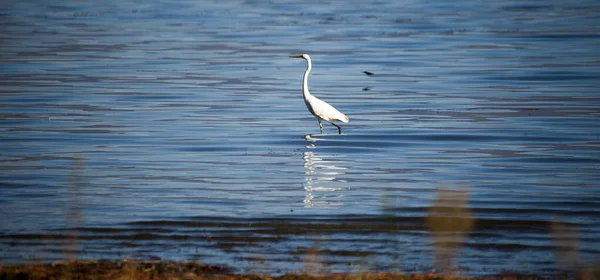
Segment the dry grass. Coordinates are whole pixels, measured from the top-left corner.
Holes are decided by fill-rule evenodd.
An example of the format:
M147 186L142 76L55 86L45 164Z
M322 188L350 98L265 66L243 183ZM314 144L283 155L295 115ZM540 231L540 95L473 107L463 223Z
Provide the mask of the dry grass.
M426 221L431 233L432 240L435 246L436 267L440 269L447 275L453 274L452 267L454 267L454 258L463 247L465 240L472 229L475 222L470 211L467 206L468 200L468 191L464 190L439 190L433 206L429 209Z

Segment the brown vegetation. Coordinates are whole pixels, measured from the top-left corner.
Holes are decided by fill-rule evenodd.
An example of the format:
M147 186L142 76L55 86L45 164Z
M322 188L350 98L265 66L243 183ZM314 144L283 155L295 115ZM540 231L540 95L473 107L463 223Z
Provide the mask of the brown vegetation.
M145 280L178 279L185 280L208 279L233 279L246 280L258 279L291 280L305 279L316 280L379 280L396 279L400 280L409 279L416 280L457 279L544 279L540 277L525 275L509 275L481 278L471 278L447 276L431 273L406 275L394 273L333 274L323 275L299 274L288 274L276 277L267 275L251 274L234 274L224 267L207 265L194 262L144 261L123 260L125 261L72 261L56 262L49 264L21 264L0 266L0 280L25 279L35 280L40 279L56 280L63 279L67 280L74 279L85 280L89 279L100 280Z

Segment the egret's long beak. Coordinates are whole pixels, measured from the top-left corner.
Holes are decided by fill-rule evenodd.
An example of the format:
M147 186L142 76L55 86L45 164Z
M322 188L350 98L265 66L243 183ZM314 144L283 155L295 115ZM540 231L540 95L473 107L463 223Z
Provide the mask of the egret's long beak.
M288 56L291 58L302 58L302 55L294 55L292 56Z

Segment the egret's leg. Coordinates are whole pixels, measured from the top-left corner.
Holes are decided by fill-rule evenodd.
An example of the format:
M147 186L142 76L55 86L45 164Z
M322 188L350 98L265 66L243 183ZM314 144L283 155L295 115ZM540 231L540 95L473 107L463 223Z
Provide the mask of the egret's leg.
M341 133L341 127L331 122L330 121L331 124L338 128L338 131L340 135Z
M317 119L319 123L320 131L321 135L323 131L322 130L322 123L320 119L318 117Z

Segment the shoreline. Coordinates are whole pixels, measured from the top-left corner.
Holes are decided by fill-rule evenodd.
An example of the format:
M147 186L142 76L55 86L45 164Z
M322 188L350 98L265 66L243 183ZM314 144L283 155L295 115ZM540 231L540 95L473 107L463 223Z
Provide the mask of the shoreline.
M273 279L281 280L310 279L328 280L332 279L413 279L418 280L441 279L555 279L599 279L599 270L590 271L577 275L565 275L547 276L524 274L517 274L506 272L500 275L480 276L475 277L428 273L405 274L392 272L342 273L320 274L316 275L303 272L290 273L278 276L248 273L236 273L230 268L223 266L202 264L194 261L186 261L180 262L160 260L155 261L147 260L129 260L79 260L57 261L50 263L31 263L0 265L0 280L9 279L118 279L126 280L131 279L141 280L160 279Z

